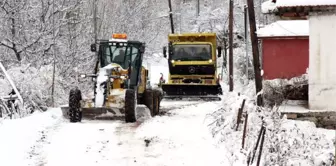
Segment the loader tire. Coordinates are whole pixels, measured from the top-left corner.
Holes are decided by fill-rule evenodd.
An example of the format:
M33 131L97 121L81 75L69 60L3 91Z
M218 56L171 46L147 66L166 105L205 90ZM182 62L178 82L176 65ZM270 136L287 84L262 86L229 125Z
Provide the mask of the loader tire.
M69 112L70 122L72 123L81 122L82 118L82 113L80 109L80 102L82 98L81 93L81 91L79 89L75 88L70 91L69 98Z
M159 114L160 113L159 109L160 109L161 96L161 92L157 90L154 90L153 93L153 115L151 116L155 116Z
M153 91L148 89L146 91L145 89L144 96L144 102L146 106L150 111L152 117L154 116L153 107L153 102L154 104L153 99Z
M126 91L125 98L125 119L126 123L131 123L136 122L136 118L135 114L136 104L137 103L136 99L136 95L135 90L131 89L127 89Z

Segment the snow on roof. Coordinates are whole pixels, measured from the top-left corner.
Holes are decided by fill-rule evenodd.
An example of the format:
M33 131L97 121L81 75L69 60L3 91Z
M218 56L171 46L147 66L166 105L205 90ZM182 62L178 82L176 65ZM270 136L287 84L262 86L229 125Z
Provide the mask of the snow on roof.
M275 22L257 30L257 33L258 37L274 37L293 36L309 36L309 21L307 20L288 20L284 21L283 20Z
M276 5L277 8L286 7L290 7L307 6L336 6L336 0L277 0Z

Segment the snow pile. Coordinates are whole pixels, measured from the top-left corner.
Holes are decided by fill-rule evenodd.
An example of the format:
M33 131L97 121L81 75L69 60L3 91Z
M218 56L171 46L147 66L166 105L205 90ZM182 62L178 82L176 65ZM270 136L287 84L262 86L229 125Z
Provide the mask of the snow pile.
M123 108L125 103L125 98L126 90L124 89L111 89L110 92L111 95L114 96L114 102L116 103L110 103L110 105L108 106L118 108Z
M42 141L45 141L46 137L45 137L47 129L55 126L62 121L61 116L61 111L58 109L51 109L47 112L43 113L35 113L28 117L20 119L10 120L6 120L0 121L0 131L1 135L0 140L0 147L1 165L12 166L24 165L28 165L29 160L33 158L37 153L41 153L36 145L37 144Z
M258 37L268 37L293 36L309 36L309 20L280 20L282 21L277 21L271 24L270 24L263 28L260 28L257 32Z
M334 6L336 5L336 1L334 0L277 0L276 5L276 7L288 7L305 6Z
M271 2L274 0L269 0L267 1L262 3L261 10L262 8L262 13L266 14L271 13L273 13L277 11L276 4L277 3Z
M335 130L318 129L312 122L308 122L304 121L300 122L290 120L280 119L276 119L270 119L268 122L266 139L268 139L265 149L266 149L264 157L264 165L273 165L277 164L284 165L289 165L298 166L303 164L307 166L326 165L330 166L334 164L335 158Z
M213 122L209 125L215 138L218 142L218 146L228 151L232 165L246 164L248 160L251 160L262 124L262 116L266 130L261 160L261 165L298 165L304 163L308 166L312 166L322 164L331 165L335 154L335 137L334 130L317 129L314 124L309 122L288 120L280 117L279 110L275 107L272 109L256 107L254 101L245 96L238 96L236 93L232 92L223 97L223 108L210 114L209 118L213 119ZM245 141L245 145L242 150L243 125L244 127L245 114L242 118L237 132L236 128L238 109L242 103L242 99L246 99L244 110L248 113L247 131ZM259 147L252 162L255 164L257 160L259 152Z
M209 115L208 118L213 120L213 122L209 124L209 126L212 132L213 136L217 141L220 148L227 152L227 157L231 164L232 165L242 165L246 163L247 156L246 151L241 151L242 133L242 124L237 132L235 131L237 119L238 110L240 107L244 98L246 98L242 96L238 96L236 93L232 92L225 95L222 100L224 100L222 108ZM246 145L250 148L252 145L252 140L256 140L257 134L257 130L256 126L260 126L261 123L257 116L256 117L249 115L249 123L253 123L255 125L249 125L248 128L249 133L246 139L248 141ZM249 101L247 101L245 106L246 110L250 110L248 104L249 106Z
M97 107L102 107L105 101L105 92L107 84L107 81L111 81L109 79L109 73L112 73L112 70L123 70L120 65L116 64L110 64L100 69L98 73L96 84L96 88L95 105ZM111 94L117 96L116 99L116 107L120 107L124 104L121 103L124 103L125 91L123 90L116 89L110 91Z
M95 103L95 107L102 107L104 103L105 99L105 95L104 94L106 86L106 82L109 81L107 74L107 72L105 68L101 68L103 69L100 69L97 77L96 86L96 90Z
M263 83L263 89L264 93L263 93L265 100L265 104L271 106L276 105L280 105L284 100L288 99L292 99L296 98L301 100L305 100L306 97L308 97L308 74L303 74L303 75L296 77L294 77L288 80L286 79L282 79L264 80Z

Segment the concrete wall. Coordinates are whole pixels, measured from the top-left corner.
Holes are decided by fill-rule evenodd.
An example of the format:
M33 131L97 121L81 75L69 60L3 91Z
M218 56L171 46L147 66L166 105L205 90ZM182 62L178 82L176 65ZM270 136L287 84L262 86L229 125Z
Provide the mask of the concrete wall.
M336 46L336 15L329 13L318 14L311 14L309 18L310 28L310 38L309 42L310 46L309 57L309 105L310 109L319 110L332 110L336 112Z
M264 72L263 77L264 80L270 80L279 78L284 79L290 79L305 74L308 67L309 59L309 37L299 37L301 38L293 37L289 38L285 38L266 38L262 39L262 64L262 68Z

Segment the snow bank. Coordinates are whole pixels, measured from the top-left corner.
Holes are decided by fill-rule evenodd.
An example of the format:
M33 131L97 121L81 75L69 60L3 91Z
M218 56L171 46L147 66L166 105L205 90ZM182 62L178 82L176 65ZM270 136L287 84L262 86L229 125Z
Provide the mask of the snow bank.
M309 21L307 20L295 20L285 21L281 20L283 21L277 21L263 28L260 28L257 32L258 37L273 37L292 36L309 36Z
M49 111L42 113L35 113L25 118L12 120L6 120L0 121L0 131L1 135L0 140L0 147L1 165L12 166L24 165L28 165L28 159L32 158L35 154L37 149L34 145L42 139L44 139L44 133L46 132L47 128L51 127L60 122L61 118L61 111L58 109L50 109Z
M211 129L214 136L218 142L218 145L230 154L229 160L234 165L246 165L247 159L252 153L255 146L262 123L261 118L262 116L264 119L266 130L265 140L263 148L263 154L261 158L261 165L291 165L298 166L303 163L308 166L321 165L331 165L335 155L335 131L333 130L320 129L310 122L288 120L284 118L280 118L279 110L275 107L273 109L261 108L257 108L255 105L255 100L251 100L250 96L239 96L234 92L223 95L223 107L211 114L209 118L213 118L213 123L210 124ZM244 149L241 148L242 144L243 128L244 124L242 122L237 132L235 131L238 111L243 99L246 99L244 110L248 113L248 119L247 134L245 140L245 145ZM259 152L257 151L254 163L255 165ZM244 117L240 120L244 121Z
M301 121L285 120L281 120L279 119L269 123L267 133L267 140L265 149L264 162L262 162L266 165L272 165L276 164L285 165L291 165L298 166L304 163L308 166L325 165L331 165L335 159L335 130L329 130L316 128L312 122Z
M276 7L287 7L304 6L328 6L332 5L334 6L336 5L336 1L334 0L277 0L276 5Z

